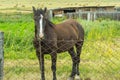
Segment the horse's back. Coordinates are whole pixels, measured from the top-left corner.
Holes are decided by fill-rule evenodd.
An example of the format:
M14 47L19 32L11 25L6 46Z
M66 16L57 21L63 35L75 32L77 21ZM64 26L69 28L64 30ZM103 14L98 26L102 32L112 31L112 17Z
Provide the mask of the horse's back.
M84 30L83 29L81 25L76 21L72 19L70 19L62 23L56 25L55 29L56 29L57 38L57 42L58 50L57 52L63 52L68 50L73 47L76 43L82 41L83 39Z
M62 23L56 25L56 27L55 27L58 38L59 39L72 40L78 40L80 36L83 36L82 35L83 31L84 32L81 25L76 21L72 19L68 19L70 20L67 20ZM80 34L81 34L81 35L80 35Z

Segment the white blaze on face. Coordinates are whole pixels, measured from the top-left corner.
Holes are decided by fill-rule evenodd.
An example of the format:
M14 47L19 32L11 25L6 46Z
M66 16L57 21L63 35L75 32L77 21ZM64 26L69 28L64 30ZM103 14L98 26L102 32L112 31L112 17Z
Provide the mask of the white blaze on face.
M43 32L43 15L41 13L40 16L41 17L39 21L40 27L40 32L39 35L41 39L44 35Z

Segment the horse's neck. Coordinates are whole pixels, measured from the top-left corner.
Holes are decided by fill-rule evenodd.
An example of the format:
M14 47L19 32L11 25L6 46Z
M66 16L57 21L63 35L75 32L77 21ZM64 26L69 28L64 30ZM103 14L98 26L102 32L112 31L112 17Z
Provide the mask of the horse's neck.
M46 29L46 30L50 31L54 31L54 27L55 25L50 21L46 19L46 27L45 25Z
M51 40L56 37L56 35L54 27L53 28L54 25L50 23L47 23L45 27L46 27L45 30L46 39L50 39Z

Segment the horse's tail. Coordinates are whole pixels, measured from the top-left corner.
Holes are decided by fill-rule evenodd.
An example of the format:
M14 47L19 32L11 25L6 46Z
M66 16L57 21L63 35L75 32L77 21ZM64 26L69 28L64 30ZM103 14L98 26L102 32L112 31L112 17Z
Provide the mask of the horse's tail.
M77 27L79 31L79 39L82 41L84 41L84 29L80 23L77 23Z

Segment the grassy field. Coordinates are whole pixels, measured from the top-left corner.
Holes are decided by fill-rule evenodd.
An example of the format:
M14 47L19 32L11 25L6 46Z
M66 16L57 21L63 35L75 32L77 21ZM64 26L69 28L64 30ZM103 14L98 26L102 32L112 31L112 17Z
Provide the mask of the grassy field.
M81 73L81 77L83 80L88 78L91 80L119 80L120 78L120 57L120 29L120 24L118 21L114 21L106 20L90 22L78 19L76 20L81 23L83 26L85 30L85 40L82 52L81 59L80 69ZM4 65L4 80L38 80L40 79L39 72L39 66L38 61L36 57L32 42L34 34L34 23L32 18L33 14L31 14L12 13L14 14L0 14L0 31L4 31L5 35L5 39L4 48L5 52L4 57L5 58ZM68 77L71 71L71 64L72 64L70 56L66 52L58 55L57 68L57 74L58 80L67 80ZM51 60L49 55L46 55L45 58L46 79L47 80L52 80L51 77L52 76L50 68ZM58 23L62 22L65 18L55 18L51 21L54 23Z
M98 0L100 1L96 0L74 0L76 1L72 0L0 0L0 12L6 13L10 12L8 13L13 12L24 12L26 13L31 12L32 6L38 7L42 7L43 9L43 7L54 8L66 7L70 7L75 6L73 7L77 6L75 7L86 6L104 6L108 5L109 6L113 6L120 7L120 0Z

